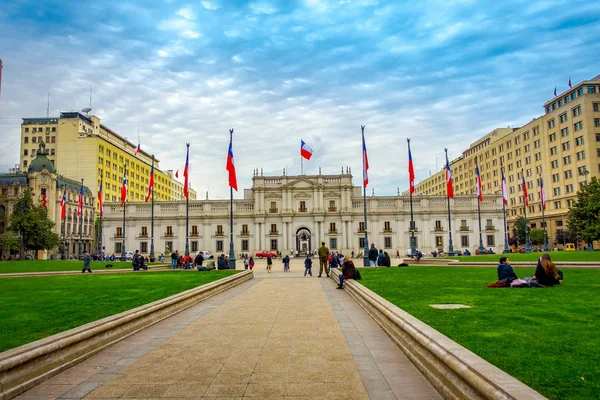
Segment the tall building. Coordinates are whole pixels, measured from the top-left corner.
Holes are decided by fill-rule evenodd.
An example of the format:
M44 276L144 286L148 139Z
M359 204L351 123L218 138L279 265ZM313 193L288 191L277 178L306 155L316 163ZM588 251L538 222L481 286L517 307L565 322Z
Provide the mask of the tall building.
M351 173L341 175L253 176L253 188L244 190L244 198L233 200L234 218L234 245L236 253L252 253L264 250L279 250L284 254L297 253L304 254L319 247L323 240L331 250L339 251L346 255L361 252L364 247L363 197L360 186L353 186ZM229 246L229 200L197 200L189 203L189 232L186 233L185 202L165 202L154 206L154 242L157 255L177 250L183 253L187 235L191 252L206 250L216 253L227 253ZM368 227L369 242L394 256L398 249L403 256L410 247L411 226L409 202L407 197L395 196L367 196ZM150 247L151 209L149 204L142 202L127 203L126 216L135 214L135 218L126 218L125 239L122 231L123 210L118 203L105 204L103 222L103 243L109 253L121 254L123 239L129 252L138 249L144 254L148 254ZM446 199L440 196L423 196L414 200L415 235L418 249L428 253L435 249L447 249L448 233ZM452 231L455 248L475 250L479 245L479 231L477 225L477 205L473 196L456 196L452 202L454 209ZM497 252L503 249L502 214L502 203L500 195L485 195L482 207L482 233L484 246Z
M470 145L451 165L455 193L465 195L475 193L475 158L479 162L484 193L501 193L501 166L503 166L509 194L508 217L509 232L513 231L516 218L524 214L524 203L522 185L523 173L527 184L529 205L527 209L528 225L532 228L542 228L542 206L540 184L542 179L546 201L545 215L550 246L560 241L562 232L566 227L566 216L570 207L574 204L577 191L593 177L600 177L600 75L590 80L584 81L548 101L544 105L545 114L518 128L500 128L486 135ZM445 173L444 169L415 185L417 193L428 195L446 195Z
M102 179L105 201L116 201L120 200L125 165L127 165L128 177L128 201L139 201L145 199L152 162L151 155L143 150L136 154L137 145L129 141L101 123L98 117L84 115L78 112L62 112L59 118L24 118L21 127L21 144L20 165L23 171L27 170L28 165L36 154L36 146L43 141L48 149L48 158L53 162L58 174L77 180L83 178L85 183L93 193L97 193ZM154 196L157 201L179 200L173 187L182 187L181 183L176 181L173 176L159 170L159 160L155 158L155 177ZM190 189L190 199L196 199L196 192Z

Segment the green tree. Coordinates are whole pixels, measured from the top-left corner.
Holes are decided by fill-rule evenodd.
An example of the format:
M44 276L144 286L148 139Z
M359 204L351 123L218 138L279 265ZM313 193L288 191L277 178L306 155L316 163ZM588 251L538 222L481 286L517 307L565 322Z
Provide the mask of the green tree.
M526 227L525 220L523 216L519 216L516 218L515 225L515 234L516 238L521 245L525 244L526 231Z
M532 229L529 233L529 237L533 245L539 245L543 244L544 240L544 230L542 229L536 228L538 229Z
M22 194L15 206L11 217L9 229L19 234L21 239L21 245L26 248L36 250L50 249L60 244L59 236L53 232L54 223L48 217L47 210L39 205L34 205L32 195L31 189L27 188ZM23 253L24 248L21 248L21 253Z
M577 199L574 204L570 209L568 214L567 223L570 231L576 232L578 237L589 244L596 240L600 239L600 181L594 177L589 184L581 187L577 194Z
M19 239L17 235L13 232L6 232L0 235L0 252L3 256L9 258L10 254L15 253L19 251Z

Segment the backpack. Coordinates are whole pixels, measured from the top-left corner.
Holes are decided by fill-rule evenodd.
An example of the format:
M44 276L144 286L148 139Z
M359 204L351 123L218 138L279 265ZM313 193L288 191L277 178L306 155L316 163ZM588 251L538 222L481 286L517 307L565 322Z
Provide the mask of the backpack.
M354 276L353 280L361 280L362 278L362 277L358 269L355 269Z

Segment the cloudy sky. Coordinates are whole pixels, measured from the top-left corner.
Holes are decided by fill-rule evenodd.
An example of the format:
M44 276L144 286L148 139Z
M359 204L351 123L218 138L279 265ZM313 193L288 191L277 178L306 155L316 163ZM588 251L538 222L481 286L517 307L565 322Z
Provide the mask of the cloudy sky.
M211 198L223 198L228 192L225 165L230 128L235 128L234 150L240 188L250 188L253 168L262 168L265 174L280 174L287 164L289 174L300 174L300 138L312 145L315 155L305 166L305 173L339 173L341 165L352 167L356 185L360 185L361 165L360 125L364 125L370 162L370 183L376 194L393 194L408 187L406 137L411 137L417 180L423 179L442 165L444 146L454 158L473 141L497 127L520 126L543 112L543 103L551 97L556 84L559 92L566 89L569 76L574 83L600 75L600 2L587 0L423 1L344 0L250 1L200 0L188 1L108 0L89 2L78 0L6 0L0 9L0 56L4 64L0 105L0 169L4 171L18 162L20 118L46 116L47 92L51 95L50 114L88 107L90 84L93 88L93 111L107 126L136 143L139 123L142 148L157 155L162 169L182 169L185 159L185 142L191 142L192 183L202 199L208 189Z

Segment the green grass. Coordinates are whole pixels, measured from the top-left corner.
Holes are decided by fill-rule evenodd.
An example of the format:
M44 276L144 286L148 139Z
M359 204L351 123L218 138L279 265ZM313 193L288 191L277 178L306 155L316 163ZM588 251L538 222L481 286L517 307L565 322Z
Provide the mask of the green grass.
M552 251L547 253L549 253L553 261L564 262L564 261L587 262L600 262L600 251L560 251L554 252ZM495 254L491 255L478 255L455 257L445 257L451 259L457 259L464 262L476 262L480 261L487 262L497 262L501 256L506 256L503 254ZM539 252L532 253L519 253L507 254L511 262L528 261L537 261L543 253Z
M5 273L37 272L60 271L81 271L83 265L83 261L71 260L21 260L19 261L4 261L0 262L0 274ZM91 267L92 269L105 270L105 265L110 264L114 265L113 269L133 269L131 261L124 262L116 261L92 261ZM162 264L160 263L149 263L149 265L158 264Z
M388 269L361 269L362 284L401 308L551 399L599 399L600 393L600 269L565 269L565 284L549 288L487 288L486 284L496 281L496 269L460 267L409 267ZM429 304L457 303L471 305L471 309L446 310L432 309ZM533 276L534 268L514 268L519 277Z
M169 272L95 275L91 274L70 276L11 278L0 279L0 352L112 315L119 313L234 274L234 271L213 271L209 272L177 271Z

